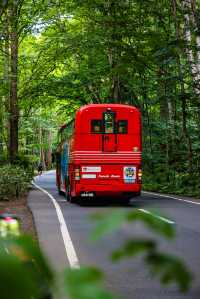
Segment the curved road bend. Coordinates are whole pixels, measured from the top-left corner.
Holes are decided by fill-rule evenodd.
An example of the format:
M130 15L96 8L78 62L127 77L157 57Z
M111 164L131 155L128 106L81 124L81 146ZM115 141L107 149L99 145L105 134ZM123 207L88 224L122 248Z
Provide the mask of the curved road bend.
M126 208L114 203L108 202L102 204L98 202L93 205L84 207L77 204L71 204L66 201L63 196L58 195L55 183L55 171L50 171L35 179L35 183L49 192L57 201L60 206L78 258L81 265L93 265L99 267L105 271L108 289L124 298L133 299L200 299L200 205L185 202L145 193L136 201L134 200L131 207ZM108 211L112 209L130 209L133 208L139 208L147 211L154 209L161 211L162 215L166 215L166 218L175 223L177 234L176 240L168 241L160 240L160 247L166 252L172 252L185 260L195 275L195 279L191 291L185 295L180 293L175 286L161 287L157 279L152 278L143 263L141 258L130 259L119 262L121 263L114 264L109 260L109 256L112 251L120 246L125 239L129 236L139 235L140 236L149 234L141 224L124 225L120 230L120 232L107 236L100 240L94 243L89 240L94 225L90 218L93 213L98 211Z

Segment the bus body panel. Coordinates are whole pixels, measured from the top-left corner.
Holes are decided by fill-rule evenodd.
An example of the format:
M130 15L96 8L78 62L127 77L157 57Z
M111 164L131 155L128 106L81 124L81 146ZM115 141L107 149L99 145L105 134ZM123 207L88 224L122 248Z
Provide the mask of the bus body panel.
M109 137L111 140L110 148L113 146L113 151L128 150L132 151L134 146L139 148L141 152L141 127L140 112L134 107L126 105L114 104L92 104L87 106L82 107L76 114L75 129L76 132L75 137L75 150L86 150L93 151L104 150L106 141L107 142L109 141L104 137ZM128 129L128 133L126 134L108 134L110 136L105 136L105 134L95 134L91 133L91 119L101 119L103 114L107 108L113 109L112 111L116 112L116 122L123 120L129 120ZM114 148L114 143L118 144L116 148ZM117 140L115 142L115 136Z
M110 195L139 194L141 189L141 177L137 176L141 169L141 125L140 112L134 107L126 105L114 104L92 104L83 107L78 110L76 114L75 121L74 132L72 136L68 141L69 152L69 160L68 171L65 171L64 166L61 166L61 173L68 177L64 181L69 181L71 196L75 197L80 196L84 196L88 194L101 195ZM58 187L66 188L62 178L57 180ZM56 175L59 177L59 168ZM98 129L102 129L99 131L93 131Z

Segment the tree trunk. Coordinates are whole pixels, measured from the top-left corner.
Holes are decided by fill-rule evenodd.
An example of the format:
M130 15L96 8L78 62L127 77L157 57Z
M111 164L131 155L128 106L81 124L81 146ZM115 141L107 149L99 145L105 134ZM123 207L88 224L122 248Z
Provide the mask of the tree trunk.
M52 160L52 133L50 129L48 132L48 143L47 158L47 164L48 168L51 168Z
M5 20L4 26L5 34L5 44L4 48L5 54L4 59L4 82L6 91L4 101L4 108L6 112L5 121L5 142L7 149L7 153L9 153L9 134L10 130L9 128L10 126L8 117L9 111L9 97L10 91L9 93L10 87L9 75L10 69L10 59L9 40L9 28L8 15L6 15Z
M3 16L2 17L2 24L3 22L2 31L2 48L3 52L2 56L2 60L3 86L3 92L2 96L0 100L0 115L1 113L0 120L0 151L3 153L6 147L8 153L9 149L8 139L9 131L9 122L8 118L9 110L9 64L10 57L9 46L9 26L8 15L7 11L5 11Z
M186 95L183 78L183 73L180 56L178 55L177 59L178 69L178 75L180 79L181 102L182 114L182 128L183 136L186 140L187 144L188 157L189 165L189 173L192 174L193 168L193 160L192 143L190 135L187 128L187 108ZM194 77L196 81L198 78L197 79L198 74L196 66L194 63L194 57L192 51L193 50L187 50L186 54L191 65L191 69L193 77ZM173 13L175 25L176 35L177 40L181 39L180 38L180 30L179 25L177 21L176 10L177 5L176 0L172 0L173 8ZM189 13L190 12L186 11L184 16L185 18L186 33L185 38L186 36L186 42L190 42L191 44L191 33L189 27ZM190 0L188 1L184 1L184 7L188 9L188 5L191 5ZM195 87L195 89L198 94L198 89L197 91Z
M43 131L41 127L39 129L39 134L40 150L40 162L42 163L44 171L45 169L46 171L46 167L45 154L43 143Z
M1 96L0 101L0 155L4 154L3 153L3 130L4 132L3 127L3 100Z
M191 20L192 18L193 31L195 32L196 38L195 37L196 45L196 52L197 50L196 57L196 65L198 73L198 79L200 79L200 40L199 27L199 23L197 9L196 0L190 0L191 4L191 11L192 15ZM198 87L200 84L199 83L198 81Z
M10 92L9 113L10 111L9 120L10 127L9 142L9 155L10 161L12 164L15 160L18 153L18 128L19 118L18 97L17 93L18 73L18 34L17 29L18 25L17 12L17 4L14 0L11 6L9 15L10 27L10 34L9 32L10 40Z
M190 67L193 80L194 91L197 96L199 101L200 89L199 83L200 79L200 55L198 47L200 47L200 38L197 34L196 40L197 54L197 59L196 59L191 47L192 45L192 38L191 25L197 29L198 29L197 25L195 25L195 21L194 16L192 13L192 0L183 0L182 2L182 6L184 13L185 32L186 52L187 57Z
M111 82L110 94L109 96L112 101L116 102L116 103L120 101L120 79L119 72L117 69L119 63L119 59L121 55L121 50L118 49L114 44L120 41L121 41L122 37L120 36L116 26L115 21L117 22L116 15L117 10L118 12L118 5L117 1L110 0L107 4L106 4L108 9L107 11L107 15L111 18L111 22L110 35L110 43L107 56L108 56L108 60L110 67L111 77L110 84Z
M118 102L118 101L120 97L120 87L119 80L119 76L113 76L113 80L112 93L112 98L116 101L114 102Z

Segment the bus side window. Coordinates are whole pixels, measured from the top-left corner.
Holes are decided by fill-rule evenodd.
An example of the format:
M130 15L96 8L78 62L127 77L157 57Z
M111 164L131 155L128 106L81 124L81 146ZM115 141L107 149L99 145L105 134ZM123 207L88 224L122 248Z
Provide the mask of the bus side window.
M102 120L93 120L95 119L91 120L91 133L102 133L103 129L102 122Z
M117 124L117 133L122 134L127 134L128 130L128 121L126 120L119 120Z

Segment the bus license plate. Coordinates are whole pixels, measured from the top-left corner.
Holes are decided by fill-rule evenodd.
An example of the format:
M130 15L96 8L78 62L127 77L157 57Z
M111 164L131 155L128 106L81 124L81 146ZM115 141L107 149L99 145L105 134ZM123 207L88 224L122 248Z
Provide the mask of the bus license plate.
M81 197L94 197L94 193L92 192L82 192L81 195Z

